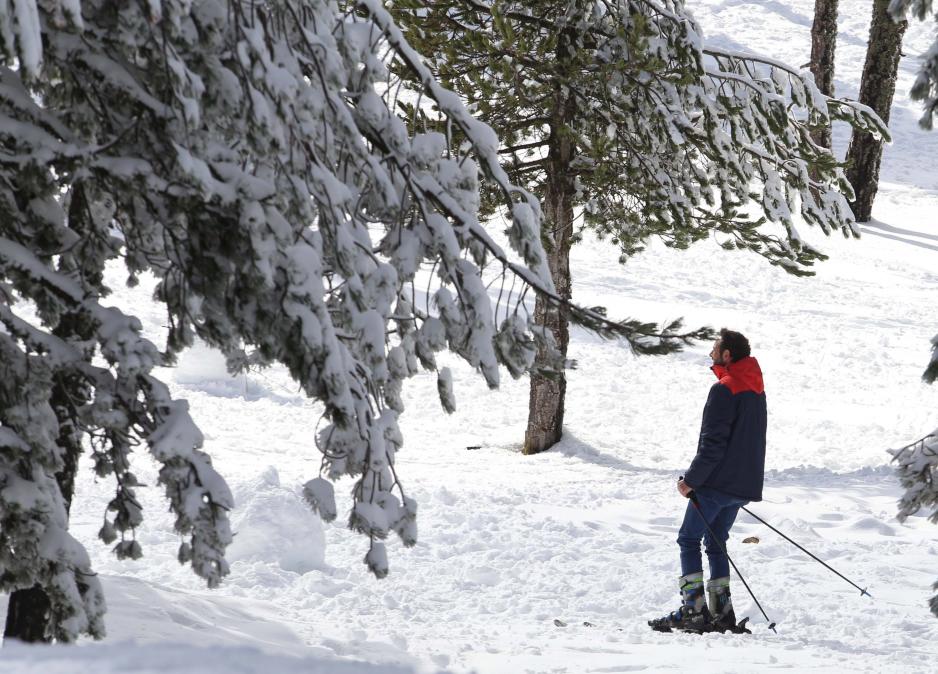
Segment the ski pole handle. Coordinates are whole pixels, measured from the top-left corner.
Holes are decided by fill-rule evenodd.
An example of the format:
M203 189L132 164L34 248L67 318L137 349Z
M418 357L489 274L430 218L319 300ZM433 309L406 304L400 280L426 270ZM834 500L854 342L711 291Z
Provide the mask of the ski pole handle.
M692 490L684 497L689 499L697 506L699 506L699 502L695 492L696 491ZM678 479L679 484L684 478L682 474Z

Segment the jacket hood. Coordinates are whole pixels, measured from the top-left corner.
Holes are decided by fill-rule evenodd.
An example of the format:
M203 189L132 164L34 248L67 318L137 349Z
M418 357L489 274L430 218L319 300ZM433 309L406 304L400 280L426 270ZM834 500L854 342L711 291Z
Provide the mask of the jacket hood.
M715 365L711 368L721 384L726 385L734 395L748 390L760 395L765 392L762 372L757 360L750 356L726 365Z

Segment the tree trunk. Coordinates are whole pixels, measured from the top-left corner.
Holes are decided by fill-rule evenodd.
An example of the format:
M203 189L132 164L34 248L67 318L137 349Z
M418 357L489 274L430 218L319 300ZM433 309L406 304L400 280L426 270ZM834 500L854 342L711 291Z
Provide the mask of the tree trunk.
M812 44L810 66L816 84L821 92L828 96L834 96L835 49L836 45L837 29L838 0L815 0L815 12L811 35ZM816 143L822 147L831 148L831 133L829 124L813 130L812 136Z
M859 102L869 106L888 124L891 105L895 89L898 66L901 55L901 40L908 24L904 21L897 23L893 21L887 11L891 0L875 0L870 35L859 95ZM846 176L855 191L855 200L850 204L857 222L866 222L870 220L873 202L878 188L879 173L882 156L882 141L867 133L855 129L848 150Z
M50 642L51 638L45 633L49 615L50 601L41 586L37 585L31 588L15 591L11 594L7 610L4 634L4 640L14 639L24 642L34 643L39 642Z
M562 371L552 376L545 376L532 371L529 402L529 414L523 449L523 454L534 454L549 448L561 439L563 423L566 387L566 374ZM569 265L569 253L572 240L571 234L573 217L570 199L564 199L562 195L549 195L545 202L547 214L546 226L554 229L544 236L551 239L551 248L548 253L548 262L557 292L561 297L571 298L571 279ZM565 357L569 342L569 332L568 321L563 311L537 297L535 307L535 323L551 329L560 351ZM539 349L534 365L535 369L546 365L545 353Z
M59 424L58 444L64 450L63 467L55 476L64 501L67 516L70 511L78 462L82 451L82 432L78 422L78 407L88 402L91 395L87 385L78 373L60 372L52 388L50 402ZM41 586L35 584L32 588L14 591L10 596L4 630L4 639L15 639L25 642L51 642L51 637L46 635L50 606L49 599ZM65 340L89 340L93 333L93 326L85 316L74 312L64 314L53 331L54 335ZM76 187L70 207L70 225L78 232L85 231L78 225L87 212L82 191Z
M557 293L561 298L570 299L572 295L569 255L573 237L573 203L576 191L574 174L570 169L576 148L567 130L576 113L574 98L557 86L557 102L552 115L546 174L546 190L543 202L545 217L542 239L548 258L548 264ZM523 449L523 454L534 454L548 449L561 439L562 434L566 387L565 373L561 371L551 378L532 371L529 404L529 414ZM535 320L537 324L550 328L561 353L566 356L569 340L568 321L564 311L547 303L538 296L535 306ZM573 37L565 32L558 42L557 54L559 63L563 63L572 51L570 44ZM546 365L545 353L539 349L534 366L535 370Z

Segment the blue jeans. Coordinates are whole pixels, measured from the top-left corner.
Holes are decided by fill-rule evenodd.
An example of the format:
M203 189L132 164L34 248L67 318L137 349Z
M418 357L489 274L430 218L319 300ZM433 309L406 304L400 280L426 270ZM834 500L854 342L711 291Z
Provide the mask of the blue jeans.
M680 547L680 553L682 576L702 571L701 538L705 543L705 548L710 568L710 578L721 578L729 576L729 563L723 547L728 539L730 530L741 506L746 505L749 501L705 487L695 489L700 510L688 499L687 507L677 541ZM713 540L704 523L703 517L719 541Z

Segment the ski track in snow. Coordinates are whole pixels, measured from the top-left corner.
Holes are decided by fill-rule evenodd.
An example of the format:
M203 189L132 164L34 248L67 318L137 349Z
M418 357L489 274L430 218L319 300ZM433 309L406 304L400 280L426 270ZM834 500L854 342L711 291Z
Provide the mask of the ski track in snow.
M209 592L175 558L178 542L158 488L139 490L148 519L137 535L146 556L138 562L119 562L94 538L112 486L82 465L72 531L88 546L108 596L110 643L79 650L8 648L0 652L4 672L382 672L447 670L484 672L775 671L931 672L938 652L938 625L925 606L937 570L938 530L921 516L899 525L894 516L900 491L884 449L913 441L935 427L938 389L919 383L936 326L932 308L938 279L938 134L918 130L919 105L906 99L921 54L932 39L932 23L910 25L892 117L894 141L886 150L877 205L860 241L830 240L804 227L803 235L831 255L812 280L795 279L747 254L722 252L713 240L679 253L654 244L622 268L612 247L589 239L573 251L575 301L606 306L611 316L658 320L684 315L687 325L729 326L748 334L765 373L771 420L765 500L750 508L873 594L867 598L743 513L730 538L731 554L780 632L773 636L740 582L733 585L737 616L751 616L752 636L656 634L644 622L677 606L677 532L684 506L673 484L694 453L701 409L711 382L705 343L673 356L636 358L625 346L574 330L570 356L580 364L569 376L565 440L538 458L519 455L527 409L527 382L507 379L497 392L450 356L458 411L447 418L437 403L434 376L419 376L408 384L399 469L406 491L419 500L420 543L409 550L391 541L389 578L377 582L362 565L367 542L338 523L324 527L299 500L299 484L317 474L320 460L313 443L319 408L303 398L281 369L231 379L216 355L197 348L165 375L206 435L206 447L237 496L232 573L220 590ZM710 40L801 64L807 60L813 2L702 0L692 7ZM855 96L866 45L869 3L841 2L837 95ZM145 307L146 288L128 291L114 273L115 301ZM140 317L159 341L163 315L155 306ZM142 481L155 486L156 468L141 454L135 469ZM341 509L350 505L348 481L337 486ZM841 127L834 138L841 155L849 138Z

